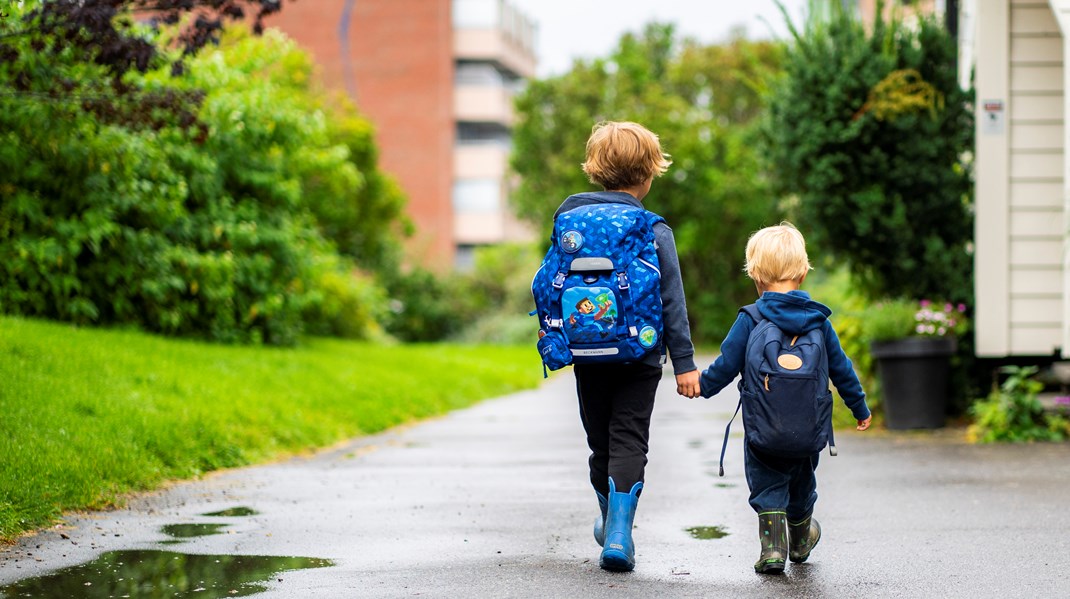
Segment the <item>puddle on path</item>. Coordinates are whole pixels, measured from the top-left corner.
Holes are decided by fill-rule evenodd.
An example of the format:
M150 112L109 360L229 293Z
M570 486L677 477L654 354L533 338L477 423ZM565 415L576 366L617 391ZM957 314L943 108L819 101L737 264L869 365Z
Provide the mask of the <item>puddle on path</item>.
M185 524L172 524L166 525L161 528L161 532L177 539L181 539L199 537L220 534L227 524L205 523L187 523Z
M697 526L684 529L687 532L695 539L704 540L719 539L729 535L721 526Z
M243 517L255 515L260 513L249 507L240 506L226 509L220 511L203 514L203 516L214 517Z
M323 559L295 557L196 555L153 550L108 551L94 561L61 570L48 575L22 580L0 588L0 595L6 598L27 597L47 599L77 597L88 599L134 597L195 597L199 599L216 599L226 597L245 596L266 591L268 582L284 571L334 566L333 562Z

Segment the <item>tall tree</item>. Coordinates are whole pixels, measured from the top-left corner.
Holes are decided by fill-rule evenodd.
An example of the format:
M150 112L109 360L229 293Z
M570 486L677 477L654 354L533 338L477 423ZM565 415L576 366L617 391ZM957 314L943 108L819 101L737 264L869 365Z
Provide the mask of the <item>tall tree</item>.
M878 17L870 30L845 11L837 8L826 21L811 21L803 31L792 30L794 38L784 64L784 75L775 85L765 126L766 152L778 191L797 200L793 212L813 243L848 266L857 284L873 298L885 295L918 298L937 298L968 303L972 295L972 208L971 155L974 133L970 93L959 88L956 72L956 42L938 21L923 18L914 28Z
M640 122L659 135L664 148L675 160L668 173L657 180L645 203L648 208L663 215L674 229L694 333L698 341L717 342L731 324L739 304L754 301L754 287L742 273L744 245L750 232L780 219L754 147L754 123L762 108L762 89L769 73L777 69L783 49L774 42L753 42L738 38L723 44L708 46L677 38L671 25L649 24L640 35L625 34L609 57L577 62L563 75L531 83L517 101L519 121L515 131L511 166L523 179L513 199L517 212L548 234L554 210L567 195L593 189L581 170L587 138L594 124L603 120L629 120Z

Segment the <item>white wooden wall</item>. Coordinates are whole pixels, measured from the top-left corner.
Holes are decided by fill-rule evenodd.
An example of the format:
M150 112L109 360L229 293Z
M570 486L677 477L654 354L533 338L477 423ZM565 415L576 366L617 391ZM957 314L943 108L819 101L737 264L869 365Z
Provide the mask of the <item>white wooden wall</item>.
M977 354L984 356L1047 355L1064 346L1065 299L1064 252L1067 237L1065 220L1064 93L1063 36L1054 12L1046 0L979 0L978 11L977 85L978 89L976 277L977 313ZM1003 127L986 126L985 101L1004 101Z

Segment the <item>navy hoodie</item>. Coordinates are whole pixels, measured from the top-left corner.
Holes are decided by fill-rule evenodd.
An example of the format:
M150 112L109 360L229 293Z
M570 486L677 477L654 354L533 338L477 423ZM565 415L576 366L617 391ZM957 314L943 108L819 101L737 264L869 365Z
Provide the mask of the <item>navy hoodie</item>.
M823 328L831 381L856 420L864 420L871 415L865 400L865 394L849 359L842 349L837 336L828 318L832 314L829 308L811 299L806 291L794 290L787 293L765 291L756 303L759 312L788 335L799 335L819 327ZM701 374L700 381L702 397L714 396L743 372L745 364L747 341L756 324L747 314L740 312L735 322L721 346L721 354L712 365Z
M694 349L691 339L679 261L671 228L662 222L654 225L656 248L661 274L661 294L663 306L664 347L672 360L674 373L678 375L697 370L694 360ZM641 202L629 193L616 191L576 193L565 199L554 215L555 220L559 214L584 205L604 203L621 203L645 209ZM652 352L643 358L642 362L660 367L665 357Z

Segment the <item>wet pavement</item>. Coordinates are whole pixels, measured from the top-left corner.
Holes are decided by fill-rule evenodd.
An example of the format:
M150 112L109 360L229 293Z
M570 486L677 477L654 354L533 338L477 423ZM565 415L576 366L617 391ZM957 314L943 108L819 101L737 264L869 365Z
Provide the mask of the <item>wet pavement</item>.
M817 516L824 535L807 564L790 565L783 576L759 576L751 569L758 552L756 517L747 505L738 421L725 460L726 477L716 477L723 428L736 403L728 393L712 401L677 399L671 376L662 383L654 415L647 480L636 519L637 567L631 574L601 572L590 528L598 508L586 474L587 453L577 413L572 374L566 371L536 390L498 399L434 420L345 444L321 453L266 466L226 471L134 499L126 510L67 517L65 524L27 537L0 552L0 597L222 597L254 594L258 597L728 597L1070 597L1070 445L973 446L952 429L933 433L837 432L838 457L821 456Z

